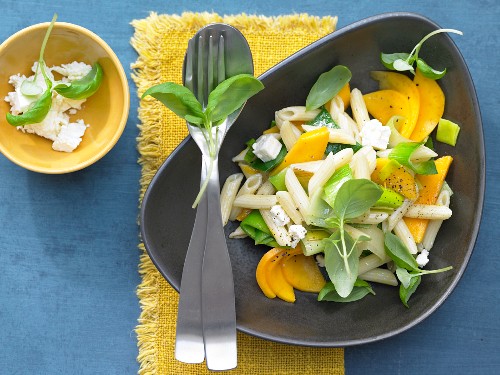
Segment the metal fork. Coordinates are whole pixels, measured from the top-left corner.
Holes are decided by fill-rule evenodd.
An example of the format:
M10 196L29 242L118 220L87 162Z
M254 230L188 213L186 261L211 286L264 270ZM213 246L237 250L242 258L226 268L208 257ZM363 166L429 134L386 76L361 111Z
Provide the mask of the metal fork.
M236 318L233 276L223 228L220 207L220 190L218 168L218 159L216 157L206 191L198 205L194 226L186 256L181 283L176 335L175 358L183 362L192 363L201 363L206 355L207 367L211 370L227 370L236 367L237 361L236 336ZM189 42L184 64L183 78L185 86L191 89L199 101L206 107L210 92L223 80L239 73L253 73L252 57L247 42L239 31L226 24L211 24L200 30ZM187 123L189 131L202 152L202 161L201 182L205 180L210 162L210 158L205 139L200 129ZM240 113L242 107L228 117L225 122L212 129L219 150L227 132Z

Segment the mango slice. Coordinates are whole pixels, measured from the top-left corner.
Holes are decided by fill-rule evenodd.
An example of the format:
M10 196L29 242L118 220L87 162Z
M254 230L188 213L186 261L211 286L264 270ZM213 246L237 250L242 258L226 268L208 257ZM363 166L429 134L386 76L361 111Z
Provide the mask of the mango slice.
M400 73L381 71L371 71L371 77L375 80L379 82L379 88L382 90L388 89L397 91L407 97L409 108L409 114L406 122L401 129L400 132L405 138L409 138L415 128L419 114L420 102L420 94L415 83L408 77Z
M283 263L283 271L285 279L296 289L307 292L314 292L318 293L322 289L326 282L315 261L313 256L307 257L301 253L292 257L287 257Z
M423 141L434 129L437 125L444 112L445 101L445 97L443 92L435 80L424 77L417 68L415 76L414 82L417 87L420 97L420 110L416 125L410 137L411 140L419 142Z
M414 200L417 198L417 191L414 177L402 166L396 169L387 177L383 181L380 177L380 172L389 162L389 158L376 158L376 167L371 176L372 181L385 187L393 190L409 199Z
M266 268L266 272L267 282L270 287L275 294L281 299L287 302L295 303L295 295L293 287L286 279L283 272L283 261L287 258L292 256L297 253L297 250L283 250L278 254L278 258L275 257L271 259Z
M436 170L437 168L437 174L431 175L418 175L417 177L422 187L420 190L418 199L414 202L417 204L427 204L431 205L435 204L437 200L453 158L450 156L444 156L435 160ZM428 219L408 218L403 218L413 236L416 243L420 243L423 239L429 221Z
M272 260L280 260L280 255L283 249L277 248L273 248L265 253L259 262L256 271L256 280L259 286L266 297L271 298L275 298L276 294L271 288L267 280L267 268L269 264Z
M329 138L329 130L325 127L321 127L310 132L303 133L287 154L282 162L272 171L271 175L275 175L285 168L292 164L318 160L322 160Z
M372 116L380 121L384 126L392 116L402 116L408 119L411 117L410 107L408 97L395 90L380 90L367 94L363 95L364 100L368 111Z

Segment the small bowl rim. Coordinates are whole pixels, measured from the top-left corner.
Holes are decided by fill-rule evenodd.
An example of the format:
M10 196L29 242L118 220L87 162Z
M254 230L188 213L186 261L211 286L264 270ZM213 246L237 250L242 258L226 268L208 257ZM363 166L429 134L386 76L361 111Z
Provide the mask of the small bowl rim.
M51 168L35 166L25 162L16 157L15 153L13 153L0 142L0 152L8 159L14 163L30 171L48 174L63 174L77 171L85 168L95 163L107 154L116 145L124 130L127 122L130 109L130 91L126 74L120 60L110 46L99 36L85 27L66 22L55 22L54 28L59 27L75 31L88 37L94 41L103 48L117 69L121 84L124 89L124 93L123 97L124 103L124 110L120 119L116 130L112 137L101 150L91 157L81 162L71 166L63 168ZM13 34L0 44L0 53L4 50L9 43L35 30L47 28L51 22L45 22L32 25L22 29Z

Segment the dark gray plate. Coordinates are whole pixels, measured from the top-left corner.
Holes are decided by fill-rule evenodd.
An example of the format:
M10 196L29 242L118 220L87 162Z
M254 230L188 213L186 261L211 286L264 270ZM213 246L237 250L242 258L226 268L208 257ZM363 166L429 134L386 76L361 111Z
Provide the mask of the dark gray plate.
M316 302L316 294L297 292L297 301L293 304L264 297L255 280L255 269L267 247L255 247L251 240L227 240L234 273L238 330L266 339L290 344L331 347L352 345L376 341L399 333L419 323L439 307L455 287L464 271L474 246L479 227L484 195L485 164L482 125L473 83L463 58L448 35L438 35L426 42L421 54L431 66L448 67L448 73L439 83L443 89L447 99L445 117L462 125L457 147L440 144L436 148L440 155L452 155L454 159L448 181L455 193L452 200L453 217L443 225L430 257L429 269L452 265L454 269L447 273L425 276L419 288L410 301L410 309L406 309L399 300L398 288L374 284L377 296L369 296L358 302L345 304ZM391 13L368 18L337 31L302 50L266 72L260 77L266 88L248 102L237 122L228 135L220 154L221 182L238 168L229 160L241 150L248 139L259 135L270 123L276 110L292 105L303 105L309 90L319 75L338 63L348 66L354 75L350 85L366 92L378 89L376 83L369 78L369 71L384 69L379 60L380 52L409 52L423 36L439 26L422 16L408 13ZM162 166L152 181L144 197L141 213L142 236L148 252L155 265L174 288L179 290L183 264L196 212L190 208L198 190L201 158L198 148L191 139L187 137ZM227 225L226 234L234 229L234 225Z

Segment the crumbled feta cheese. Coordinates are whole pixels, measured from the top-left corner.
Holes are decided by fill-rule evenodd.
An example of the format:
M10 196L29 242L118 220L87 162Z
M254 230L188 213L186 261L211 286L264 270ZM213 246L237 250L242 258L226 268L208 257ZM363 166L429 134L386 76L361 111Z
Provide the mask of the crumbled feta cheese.
M290 222L290 218L283 209L281 205L275 205L271 208L270 212L273 220L276 225L280 227L284 226Z
M260 136L257 140L252 146L253 151L256 156L264 162L271 161L277 157L281 149L282 145L275 136L274 134L265 134Z
M376 119L373 119L364 123L360 133L362 146L372 146L374 149L383 150L387 149L388 144L391 132L390 128L386 126L382 125L382 123Z
M57 151L72 152L81 142L87 126L82 120L78 120L74 123L70 123L62 126L56 138L53 143L52 148Z
M75 122L70 122L69 115L74 115L81 107L86 100L75 100L63 97L54 91L52 94L52 103L51 108L47 115L42 122L18 127L16 128L22 132L34 134L44 137L53 141L52 148L57 151L71 152L79 145L87 127L83 120L78 120ZM9 77L9 83L14 87L15 91L9 92L5 99L11 106L11 114L18 115L27 111L38 98L40 96L26 96L21 91L21 86L25 80L34 80L35 75L28 77L18 74ZM74 62L70 64L64 64L60 67L45 68L45 72L50 81L55 85L60 81L56 82L52 73L53 70L63 75L63 81L66 82L81 78L90 72L91 67L84 63ZM36 78L36 84L45 91L47 86L43 75L39 72ZM35 74L38 64L36 61L31 69Z
M80 79L87 75L91 71L92 67L82 62L78 62L74 61L74 62L67 64L61 64L61 66L55 66L50 69L66 77L70 81L72 81Z
M421 269L422 268L429 262L428 256L429 254L429 251L425 249L423 249L420 254L416 257L416 261Z
M299 241L304 238L307 233L307 230L301 225L291 225L289 228L289 234L291 238L291 247L294 248L298 245Z

